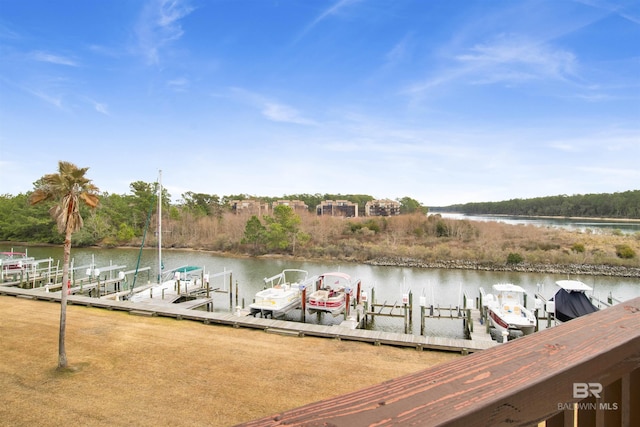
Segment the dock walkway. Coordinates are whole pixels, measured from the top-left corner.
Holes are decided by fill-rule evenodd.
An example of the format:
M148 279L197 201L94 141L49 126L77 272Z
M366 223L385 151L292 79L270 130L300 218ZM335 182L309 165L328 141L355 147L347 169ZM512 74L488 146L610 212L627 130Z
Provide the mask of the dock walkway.
M156 305L151 303L140 304L129 301L120 301L76 295L69 295L67 299L68 304L79 305L115 310L125 311L140 315L169 317L202 322L206 324L217 324L238 327L261 329L267 332L301 336L310 336L330 338L341 340L367 342L376 345L382 344L403 347L410 347L420 350L435 350L455 352L466 354L486 349L498 344L485 338L472 340L427 336L358 329L353 329L346 327L320 325L254 317L187 309L160 303ZM0 286L0 295L12 296L54 302L59 302L61 297L59 292L52 293L37 289L23 289L6 286ZM474 327L475 331L482 332L482 327ZM480 316L473 316L476 320Z

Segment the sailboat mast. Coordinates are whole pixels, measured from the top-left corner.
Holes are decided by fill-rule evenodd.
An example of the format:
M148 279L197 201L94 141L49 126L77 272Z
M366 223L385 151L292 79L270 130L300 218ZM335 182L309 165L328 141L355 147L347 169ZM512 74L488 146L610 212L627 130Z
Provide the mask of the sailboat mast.
M159 170L158 187L158 284L160 284L162 279L162 170Z

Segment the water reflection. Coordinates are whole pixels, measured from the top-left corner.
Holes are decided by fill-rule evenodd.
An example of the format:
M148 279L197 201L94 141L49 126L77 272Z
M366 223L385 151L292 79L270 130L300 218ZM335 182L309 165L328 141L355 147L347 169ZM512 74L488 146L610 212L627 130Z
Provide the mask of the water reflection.
M419 297L424 296L428 304L444 306L461 306L463 293L473 299L477 298L480 286L488 291L494 283L512 283L522 286L532 298L536 292L550 298L556 291L555 280L567 279L566 275L464 270L429 269L403 267L388 267L332 262L318 262L269 258L242 258L224 257L206 252L183 250L163 250L163 262L166 269L187 265L203 266L210 274L232 270L232 283L212 282L212 287L229 288L238 286L238 304L247 307L256 293L263 288L263 279L277 274L287 267L308 270L311 276L330 271L342 271L362 281L363 289L370 295L374 287L377 303L401 304L403 292L412 291L414 300L413 323L413 333L420 333L420 320ZM571 279L580 280L593 288L594 295L605 301L609 293L622 301L640 296L640 279L632 278L589 276L572 276ZM138 262L139 249L83 249L72 249L72 257L76 266L89 264L94 258L98 267L113 265L125 265L127 270L134 270ZM440 336L462 337L462 320L429 319L427 323L427 333ZM38 259L53 258L55 263L61 262L63 254L61 248L45 247L28 247L28 255ZM403 333L403 319L377 317L372 328ZM150 280L154 281L157 274L157 254L155 250L145 249L140 256L139 266L151 268ZM214 311L227 312L236 305L236 295L230 302L228 294L214 294ZM338 324L343 320L342 316L335 317L324 314L319 321L316 315L306 315L308 323ZM291 320L300 320L300 310L294 310L287 316ZM146 273L138 277L140 286L148 281ZM0 245L0 251L9 251L11 247ZM25 247L13 247L17 251L24 251Z

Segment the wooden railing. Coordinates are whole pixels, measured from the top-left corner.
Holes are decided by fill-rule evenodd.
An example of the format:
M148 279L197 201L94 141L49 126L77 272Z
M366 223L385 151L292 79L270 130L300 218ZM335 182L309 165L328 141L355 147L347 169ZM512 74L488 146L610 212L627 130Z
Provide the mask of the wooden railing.
M528 426L546 422L546 426L640 426L640 297L569 322L417 373L402 377L359 391L318 402L243 424L247 426L377 426L400 425L427 426Z

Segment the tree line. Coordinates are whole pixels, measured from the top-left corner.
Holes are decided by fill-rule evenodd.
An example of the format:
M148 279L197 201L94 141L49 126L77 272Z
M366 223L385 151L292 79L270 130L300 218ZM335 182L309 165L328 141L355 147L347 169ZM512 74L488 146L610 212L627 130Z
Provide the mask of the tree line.
M130 184L130 194L111 194L107 192L98 192L100 203L94 211L81 206L81 214L84 219L84 227L73 234L73 246L86 246L95 245L112 246L138 243L146 228L153 231L156 223L157 199L158 183L137 181ZM197 230L203 219L215 220L222 225L232 212L231 201L252 199L267 203L271 203L278 200L302 200L308 207L310 212L315 214L315 207L325 200L346 200L358 204L360 212L364 212L364 205L369 201L374 200L373 196L358 194L293 194L280 197L260 197L243 194L220 196L213 194L190 192L183 193L177 202L172 203L170 194L163 188L162 202L163 206L163 221L169 221L174 229L195 234L203 230ZM57 231L55 223L49 213L54 203L43 203L33 206L28 203L32 192L15 195L0 195L0 241L16 241L58 244L63 244L63 236ZM409 197L398 199L401 204L401 213L426 212L426 208L417 201ZM276 233L276 226L267 224L272 238ZM36 182L33 187L37 188L42 183ZM257 241L261 242L265 236L261 235ZM253 226L257 225L254 219Z
M536 216L584 217L605 218L617 218L640 219L640 190L631 190L623 192L576 195L561 195L523 199L514 199L496 202L479 202L451 205L446 207L432 208L431 211L446 211L470 214L494 214Z

